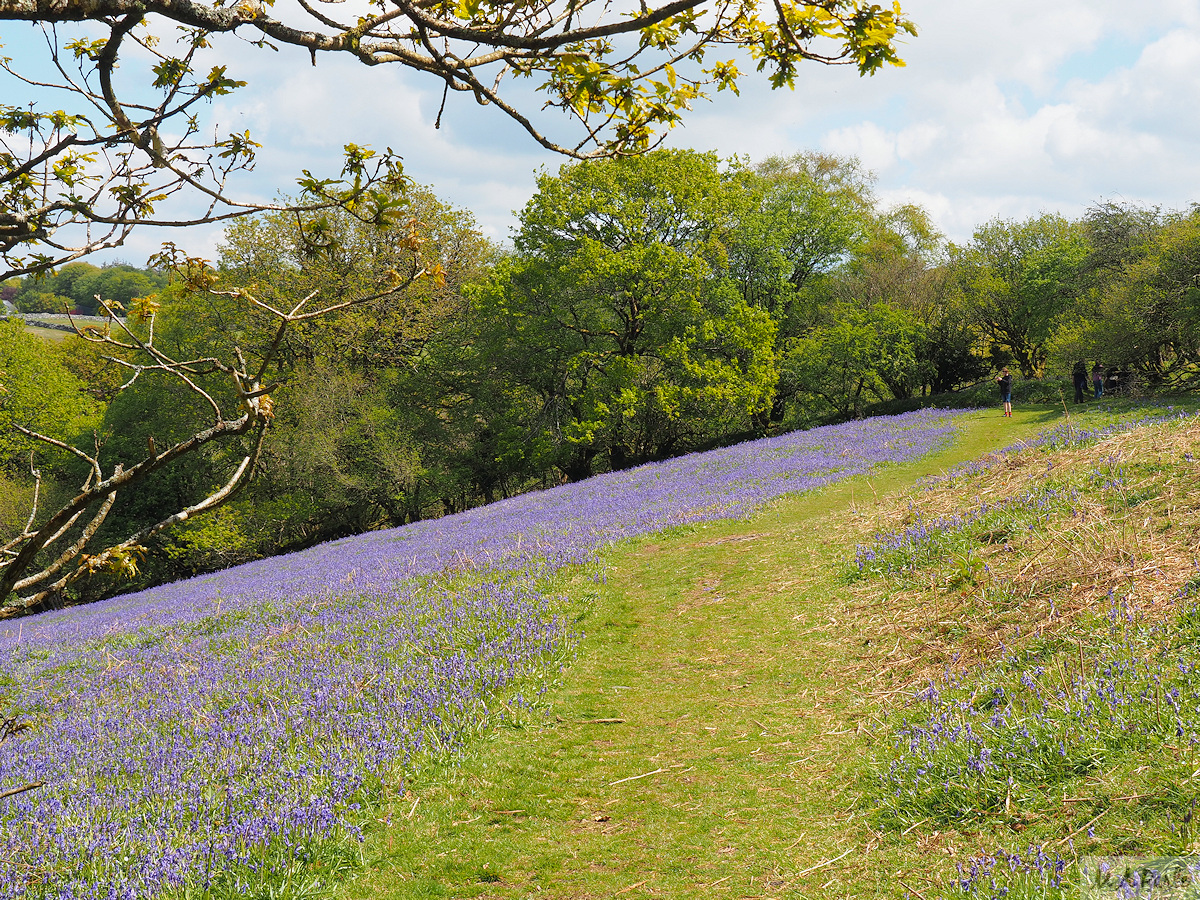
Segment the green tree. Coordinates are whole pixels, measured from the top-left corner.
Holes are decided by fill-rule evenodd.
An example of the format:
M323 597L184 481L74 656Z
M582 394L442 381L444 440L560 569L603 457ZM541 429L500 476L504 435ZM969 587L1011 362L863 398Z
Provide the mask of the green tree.
M1085 300L1055 336L1055 352L1065 366L1073 359L1092 359L1108 367L1134 372L1150 384L1167 383L1180 387L1200 384L1200 212L1155 217L1153 224L1135 214L1125 217L1127 225L1132 217L1133 235L1126 232L1113 252L1111 243L1098 251L1120 259L1106 270L1107 277L1096 281Z
M728 241L731 270L748 302L766 308L781 323L791 312L790 307L813 277L834 271L866 243L874 214L871 176L862 170L859 160L811 152L767 159L737 178L744 192L734 230Z
M952 257L960 287L977 324L1000 352L1009 356L1027 379L1041 375L1046 359L1046 346L1061 316L1071 308L1082 289L1082 270L1089 250L1083 229L1058 215L1046 214L1021 222L994 220L977 229L970 246L953 249Z
M19 320L0 321L0 547L7 551L13 550L15 538L26 530L32 506L53 504L62 494L61 486L73 472L72 455L61 448L37 440L13 427L19 424L70 447L80 442L91 444L91 433L99 424L99 408L83 390L84 385L72 376L56 346L25 331Z
M838 303L823 311L823 321L804 336L792 342L781 364L782 380L786 380L802 421L861 416L868 398L909 397L925 376L918 353L926 337L923 326L903 312L880 303L865 307L852 303Z
M1158 207L1148 207L1112 201L1101 201L1088 209L1082 221L1082 225L1088 244L1088 253L1083 269L1090 286L1101 286L1112 277L1120 275L1124 268L1144 255L1162 227L1170 220Z
M61 312L73 310L92 316L97 312L97 295L107 301L116 301L126 308L135 298L153 295L165 287L168 279L164 273L117 263L100 267L84 262L74 262L63 266L58 270L22 279L14 296L14 304L24 312Z
M38 467L36 456L45 455L61 461L61 452L44 446L13 427L19 425L69 444L98 424L97 405L88 398L81 383L75 379L64 365L54 345L25 331L20 321L0 320L0 470L10 475L30 472L31 454L36 450L33 466Z
M951 270L945 264L944 243L923 208L905 204L873 218L866 240L825 288L839 301L869 307L882 303L919 327L915 341L916 367L901 379L883 378L895 397L903 398L926 388L938 394L984 377L989 369L988 361L977 353L982 337L954 284Z
M497 311L491 326L492 359L507 360L505 374L539 400L541 433L562 449L559 466L573 478L587 474L598 455L613 469L679 452L701 440L749 426L749 417L769 403L776 377L774 350L775 325L766 311L748 304L732 280L721 276L727 222L722 203L725 181L714 155L680 151L656 151L645 156L564 166L557 176L541 176L537 193L523 211L514 258L500 268L490 286L477 297L480 307Z
M338 211L306 216L274 212L232 222L225 232L220 261L223 283L252 285L262 301L283 305L311 295L329 300L371 291L376 285L394 283L419 262L432 275L371 303L346 309L322 321L318 327L296 329L279 360L288 366L325 359L362 369L410 366L423 354L426 343L441 325L463 310L462 285L480 279L497 251L479 232L470 213L442 203L429 188L409 184L387 200L393 211L393 224L380 228ZM247 328L257 314L235 304L209 310L195 301L183 313L181 324L197 348L228 340L223 336Z
M748 303L767 311L777 326L777 352L784 352L817 321L824 294L819 286L848 263L866 242L874 215L871 177L863 171L857 159L805 152L787 157L772 157L755 166L732 171L724 205L730 212L731 225L726 240L728 273ZM781 377L770 406L755 418L758 429L778 426L795 397L796 379Z
M317 325L298 324L275 349L274 362L266 377L280 385L273 395L281 402L271 423L273 438L259 456L255 482L209 521L187 524L162 538L170 566L182 572L238 561L386 525L395 525L468 502L456 488L446 441L447 381L430 374L430 343L463 314L462 284L480 277L496 252L466 213L441 203L429 190L413 186L398 199L395 227L379 229L337 212L311 216L264 214L230 223L221 248L220 284L247 286L260 302L289 307L305 296L336 302L391 282L420 264L431 274L390 295L332 312ZM239 348L256 355L267 354L274 339L263 309L248 308L233 295L167 291L157 326L160 343L181 355ZM113 514L143 522L206 479L212 484L224 467L224 451L210 450L162 481L160 492L119 506ZM113 445L143 446L147 436L135 417L129 424L113 422ZM187 405L165 397L171 386L135 387L130 397L149 391L136 405L167 403L181 411ZM113 416L127 404L122 397L113 403Z
M131 386L114 397L105 410L102 428L106 438L100 459L108 465L129 468L145 457L148 448L167 448L185 441L193 434L195 421L204 419L206 400L180 378L139 377ZM184 455L157 478L142 485L135 491L121 492L100 531L99 538L119 540L121 534L137 530L189 505L194 497L203 497L221 485L223 468L230 458L247 452L242 440L211 444ZM200 385L224 407L236 406L236 392L224 379L201 376Z
M34 290L41 290L67 298L73 306L79 304L80 298L91 299L83 285L93 280L101 271L99 267L85 262L73 262L40 277L24 279L24 286Z
M130 373L130 382L145 391L153 379L164 379L199 412L187 427L161 444L151 432L143 449L129 441L83 449L16 423L12 426L23 436L72 453L88 470L77 489L62 505L33 516L33 523L7 542L0 564L0 599L5 615L37 609L96 572L136 573L148 540L183 522L222 507L248 483L260 457L266 433L275 415L273 393L279 386L268 377L279 370L278 357L291 329L357 305L374 302L382 294L398 292L428 274L416 259L409 269L375 293L355 294L320 308L302 302L278 309L240 288L228 291L213 290L218 278L203 261L167 251L162 259L179 273L178 290L240 300L267 315L267 320L241 336L246 340L205 356L173 353L153 327L158 301L146 300L135 303L128 323L109 314L105 323L79 332L86 339L111 349L110 359ZM188 470L202 459L223 461L217 483L200 484L184 503L117 539L103 529L119 495L143 491L150 480L171 475L177 465ZM135 419L129 417L122 428L128 434ZM102 546L97 552L87 552L94 542ZM184 405L175 400L171 412Z
M84 314L96 315L98 307L98 298L108 302L118 302L122 309L128 308L135 299L155 295L166 286L166 278L162 273L139 270L124 264L113 264L76 278L68 289L60 291L73 299L78 310Z
M17 295L15 306L21 313L34 313L61 314L71 309L73 305L70 299L53 293L42 291L24 291Z

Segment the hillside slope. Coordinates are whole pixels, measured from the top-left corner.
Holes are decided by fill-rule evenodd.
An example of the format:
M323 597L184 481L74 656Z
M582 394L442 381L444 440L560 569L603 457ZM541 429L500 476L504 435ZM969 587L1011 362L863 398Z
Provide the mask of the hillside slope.
M355 840L376 804L422 769L442 765L475 738L528 709L546 690L579 639L572 611L554 585L565 578L603 578L598 561L614 541L682 525L745 515L774 496L814 488L894 462L918 458L951 438L957 413L927 411L790 434L624 471L405 528L377 532L88 606L37 615L9 625L0 637L0 698L7 708L0 741L0 897L159 897L179 890L190 896L306 896L346 862L342 846Z
M1195 421L1176 410L1103 403L1064 417L1054 408L868 420L669 462L394 532L383 532L100 605L35 617L3 634L6 719L0 763L0 797L0 897L605 897L990 896L1061 896L1054 879L1088 858L1190 852L1200 685L1194 685L1194 548L1200 504Z
M1194 544L1200 483L1189 456L1199 434L1192 420L1130 429L1126 423L1180 412L1106 408L1077 415L1046 440L913 484L1062 420L1051 410L1024 410L1008 421L984 412L968 420L958 445L937 455L774 504L747 521L721 522L644 539L608 558L606 585L574 584L586 636L573 663L542 705L477 743L454 769L437 768L411 781L364 846L365 868L338 897L769 897L962 896L993 896L986 859L1006 870L993 895L1059 896L1052 870L1097 856L1185 851L1179 827L1192 801L1184 771L1150 789L1137 780L1187 751L1168 742L1116 741L1067 749L1095 761L1050 782L1047 769L997 765L985 785L967 784L958 807L940 813L892 768L908 765L904 747L931 712L928 674L953 673L940 692L984 690L990 705L978 728L983 735L996 711L997 671L1009 690L1030 672L1067 670L1065 691L1094 692L1098 660L1105 658L1112 601L1133 590L1120 620L1124 629L1152 628L1178 614L1177 590L1196 574L1189 566L1153 564ZM940 761L949 784L971 770L965 755ZM895 549L895 537L936 521L919 540ZM1133 505L1112 504L1112 468ZM990 732L1009 745L1025 723L1015 714L1011 730ZM1127 473L1145 465L1154 473L1134 486ZM876 571L858 567L866 550L875 553ZM1148 571L1158 572L1155 589L1142 585Z

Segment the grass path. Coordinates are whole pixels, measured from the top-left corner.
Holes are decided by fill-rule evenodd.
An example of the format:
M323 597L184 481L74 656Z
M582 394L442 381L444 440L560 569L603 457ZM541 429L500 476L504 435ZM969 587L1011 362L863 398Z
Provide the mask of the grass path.
M413 780L388 808L391 824L370 830L364 849L367 869L342 888L342 898L484 897L688 897L721 898L902 896L906 885L920 890L922 861L909 846L876 835L855 816L855 775L867 745L867 719L880 700L876 663L895 648L878 645L842 619L843 595L836 581L862 532L870 530L872 503L924 476L1033 434L1058 416L1044 407L1018 411L1010 421L991 411L969 416L955 445L931 457L773 504L747 521L721 522L642 539L611 554L604 587L580 579L572 593L584 600L579 654L549 698L551 712L522 726L505 727L479 740L456 765L434 769Z

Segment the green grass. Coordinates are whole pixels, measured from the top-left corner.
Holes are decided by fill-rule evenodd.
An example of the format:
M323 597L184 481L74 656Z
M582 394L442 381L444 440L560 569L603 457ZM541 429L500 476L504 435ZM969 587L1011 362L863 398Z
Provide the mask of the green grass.
M879 820L870 803L872 760L886 754L886 732L921 663L900 632L875 626L858 591L880 587L846 582L855 548L908 502L897 498L919 480L1038 432L1063 417L1061 407L1018 407L1010 420L991 410L969 416L955 445L935 455L773 504L749 519L679 529L622 546L608 555L604 585L579 572L565 586L584 636L560 680L535 710L513 710L507 725L483 735L458 759L415 772L370 814L357 868L333 895L339 898L694 897L711 898L941 896L958 860L1001 843L1056 842L1094 813L1095 803L1063 803L1047 794L1030 816L1000 815L960 823L910 815L902 828ZM936 591L982 592L981 573L971 560L944 554L926 561ZM911 580L882 586L881 609L899 618L905 603L926 604L929 595L903 599ZM1135 794L1136 767L1127 760L1107 774L1108 798ZM1113 839L1097 848L1118 848L1145 809L1103 821ZM1130 404L1117 401L1071 415L1082 425L1125 413ZM970 478L947 487L961 492L962 509L977 501ZM939 636L951 642L972 637L966 626ZM1002 602L1019 608L1015 593Z
M918 739L877 747L878 762L862 780L877 825L890 833L948 831L974 850L1002 849L1027 856L1029 846L1041 847L1070 861L1070 869L1090 857L1195 857L1199 847L1192 821L1200 796L1197 771L1198 691L1196 566L1200 477L1191 455L1197 441L1194 423L1141 428L1082 448L1033 453L962 480L954 492L933 490L931 503L1002 494L1003 488L1053 485L1071 501L1044 508L1030 526L1030 508L1014 502L972 526L931 542L944 550L984 554L989 563L967 588L954 583L960 569L953 553L908 553L904 569L876 574L875 599L904 624L894 631L915 656L948 664L949 648L991 650L946 683L931 672L939 693L889 715L890 722ZM1017 863L1011 896L1059 896ZM935 721L942 735L972 724L972 739L929 740ZM983 528L1011 536L1001 553L987 547ZM988 597L1002 591L1018 599L1015 618ZM937 633L950 617L963 633ZM938 601L953 608L952 616L937 612ZM918 614L914 598L927 608Z
M345 897L516 897L541 892L557 897L640 896L701 897L802 896L833 879L841 895L873 895L893 882L879 862L882 845L857 811L855 777L862 755L862 737L879 700L855 686L870 655L845 616L841 573L846 551L845 521L863 518L890 493L959 462L1035 433L1057 414L1035 408L1005 420L993 412L974 414L955 446L934 456L773 505L748 521L717 523L644 539L611 554L603 588L582 577L572 587L585 637L545 708L479 740L457 764L418 773L380 816L363 849L366 869L339 894Z
M60 343L73 334L72 332L26 324L25 331L38 336L53 343Z

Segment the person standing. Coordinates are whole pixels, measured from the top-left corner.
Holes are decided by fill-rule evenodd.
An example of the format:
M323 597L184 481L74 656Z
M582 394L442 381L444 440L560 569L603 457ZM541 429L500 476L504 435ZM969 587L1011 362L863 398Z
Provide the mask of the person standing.
M1100 399L1103 394L1103 367L1096 361L1091 371L1095 399Z
M1007 366L1002 371L1002 372L996 379L1000 392L1004 407L1004 417L1011 417L1012 413L1011 400L1011 396L1012 376Z
M1074 400L1075 405L1085 402L1085 392L1087 381L1087 371L1084 362L1081 360L1075 363L1073 370L1073 381L1075 393Z

